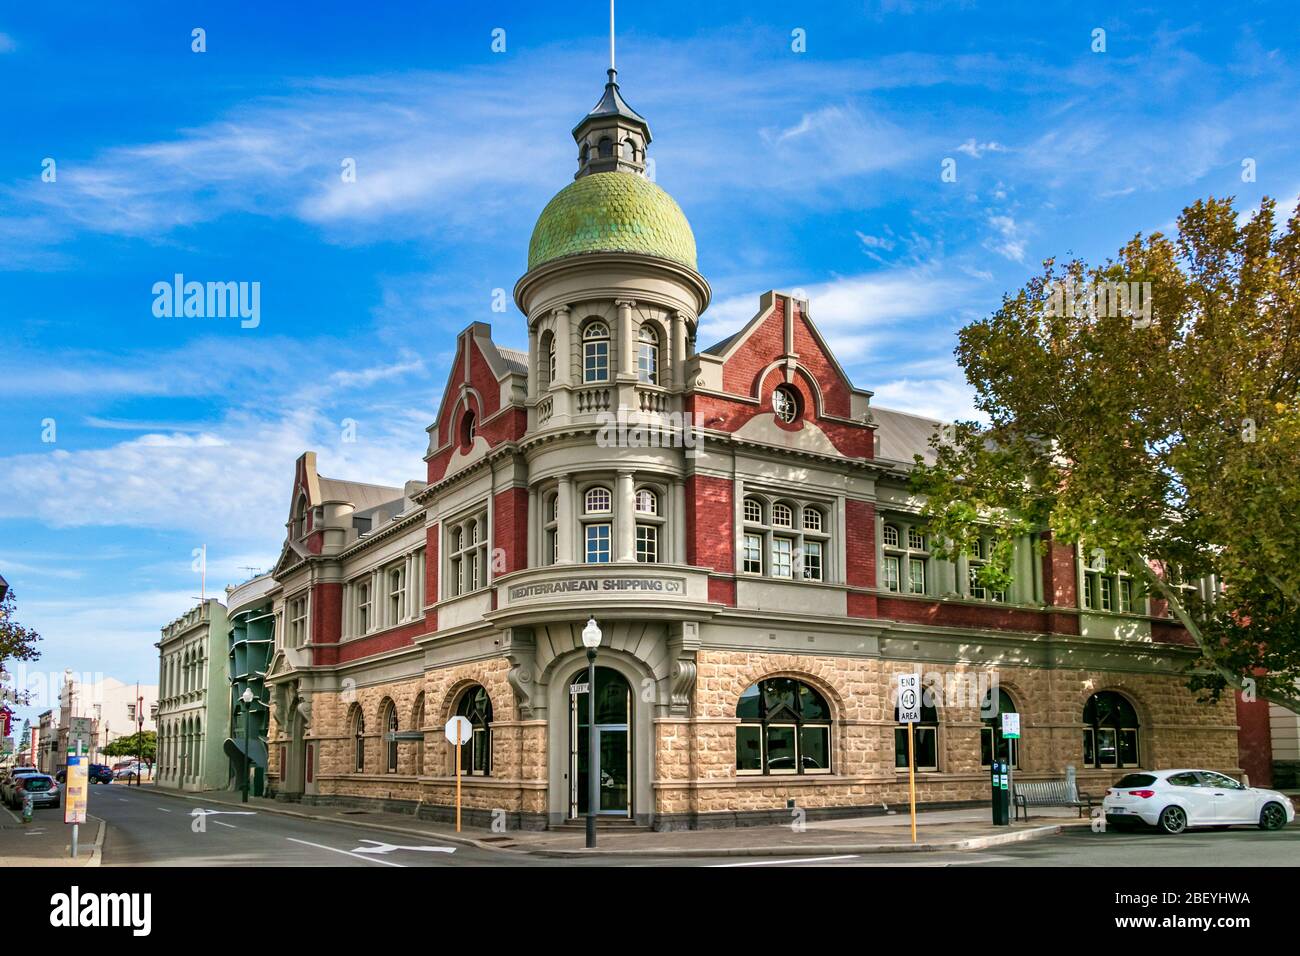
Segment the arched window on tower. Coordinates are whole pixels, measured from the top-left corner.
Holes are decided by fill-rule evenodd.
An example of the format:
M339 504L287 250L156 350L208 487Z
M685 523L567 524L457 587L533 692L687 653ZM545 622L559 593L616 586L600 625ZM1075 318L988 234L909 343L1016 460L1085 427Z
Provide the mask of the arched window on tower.
M638 377L641 382L654 385L659 384L659 336L653 327L648 324L641 324L638 336Z
M583 329L583 383L606 382L609 377L609 360L610 336L608 327L603 321L592 321Z

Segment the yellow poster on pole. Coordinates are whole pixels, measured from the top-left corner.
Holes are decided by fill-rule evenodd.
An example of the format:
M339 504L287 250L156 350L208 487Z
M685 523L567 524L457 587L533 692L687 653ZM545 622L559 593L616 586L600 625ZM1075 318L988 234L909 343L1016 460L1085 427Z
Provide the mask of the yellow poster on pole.
M64 798L65 824L80 824L86 822L88 795L88 775L89 757L68 755Z

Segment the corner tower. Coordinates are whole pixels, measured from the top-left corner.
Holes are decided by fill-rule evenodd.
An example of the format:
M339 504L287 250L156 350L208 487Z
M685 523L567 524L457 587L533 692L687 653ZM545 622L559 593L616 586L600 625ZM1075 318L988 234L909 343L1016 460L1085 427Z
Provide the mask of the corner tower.
M537 221L529 244L528 270L515 287L515 301L528 318L530 336L528 394L530 429L560 427L622 408L653 412L680 411L687 361L693 354L698 317L707 306L712 292L697 268L695 239L687 219L673 198L647 176L650 124L626 102L611 67L602 97L571 132L578 147L578 168L573 181L549 201Z

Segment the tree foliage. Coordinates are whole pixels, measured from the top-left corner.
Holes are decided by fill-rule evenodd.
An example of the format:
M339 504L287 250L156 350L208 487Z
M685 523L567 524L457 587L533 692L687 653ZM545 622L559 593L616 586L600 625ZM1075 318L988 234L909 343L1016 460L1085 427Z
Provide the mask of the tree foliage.
M1189 676L1191 686L1216 697L1227 688L1254 688L1260 696L1300 711L1300 354L1300 211L1279 229L1272 199L1252 215L1239 217L1232 200L1210 198L1186 208L1177 221L1177 236L1138 235L1103 265L1047 260L1042 273L1004 301L995 313L960 330L956 354L988 423L959 422L933 441L938 460L929 467L918 456L913 489L927 498L925 510L932 534L951 554L970 549L982 522L1002 525L1007 536L1039 529L1137 575L1187 629L1202 653ZM1098 308L1062 308L1060 289L1120 288L1137 290L1149 282L1149 312L1113 297ZM1005 586L1009 574L1009 544L979 573L989 587ZM1209 600L1176 584L1212 577L1222 589Z
M7 659L26 660L35 660L39 655L35 644L41 639L35 630L18 624L14 617L16 606L16 600L14 592L11 587L0 602L0 665Z
M100 750L103 755L113 757L138 757L150 763L155 759L157 742L155 731L150 730L140 733L127 735L117 738L110 742Z

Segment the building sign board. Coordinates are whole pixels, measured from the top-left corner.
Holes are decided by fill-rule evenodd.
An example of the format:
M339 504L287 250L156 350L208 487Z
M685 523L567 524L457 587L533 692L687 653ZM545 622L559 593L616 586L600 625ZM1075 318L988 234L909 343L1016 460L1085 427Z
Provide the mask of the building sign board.
M512 587L509 591L510 600L514 601L526 598L557 594L602 592L607 593L626 593L644 592L674 594L684 594L685 579L678 577L582 577L548 581Z
M1011 739L1019 739L1020 735L1020 715L1016 713L1003 712L1002 717L1002 734L1004 738Z
M88 795L88 782L89 756L70 755L67 759L64 800L65 824L80 824L86 822Z

